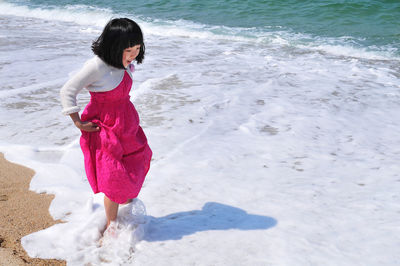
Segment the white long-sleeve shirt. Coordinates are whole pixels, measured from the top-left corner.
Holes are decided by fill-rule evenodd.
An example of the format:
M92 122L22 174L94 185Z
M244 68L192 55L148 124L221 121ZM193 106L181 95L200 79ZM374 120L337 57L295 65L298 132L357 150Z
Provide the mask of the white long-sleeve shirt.
M84 64L83 68L64 84L60 91L61 103L63 108L62 113L66 115L80 111L80 107L77 106L76 99L78 93L84 88L92 92L103 92L112 90L120 84L124 76L126 70L132 79L132 72L130 67L123 69L119 69L106 64L106 63L96 55Z

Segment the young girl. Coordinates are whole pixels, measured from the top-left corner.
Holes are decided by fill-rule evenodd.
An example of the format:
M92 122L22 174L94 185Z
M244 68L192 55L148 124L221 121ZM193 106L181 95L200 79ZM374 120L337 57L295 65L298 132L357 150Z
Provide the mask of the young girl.
M80 146L83 152L85 169L88 180L94 193L104 192L104 203L107 220L107 228L117 217L119 204L129 203L137 197L149 169L152 152L147 143L146 137L139 123L138 114L130 100L129 94L132 84L132 75L134 71L133 61L136 60L139 65L144 58L145 48L141 29L135 22L127 18L117 18L108 22L102 33L92 45L92 50L96 56L86 62L83 68L64 85L60 92L63 114L70 116L75 126L81 130ZM91 98L80 118L78 113L80 109L76 103L76 96L84 87L91 93Z

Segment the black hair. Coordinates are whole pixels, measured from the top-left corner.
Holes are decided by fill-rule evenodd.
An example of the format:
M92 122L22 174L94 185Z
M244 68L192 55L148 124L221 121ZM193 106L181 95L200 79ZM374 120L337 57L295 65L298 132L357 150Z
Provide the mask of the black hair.
M136 60L139 65L144 60L145 48L142 31L137 23L127 18L116 18L109 21L105 27L101 35L93 42L91 47L93 52L109 65L117 68L124 69L122 61L122 57L124 49L137 45L140 45L140 51L135 60Z

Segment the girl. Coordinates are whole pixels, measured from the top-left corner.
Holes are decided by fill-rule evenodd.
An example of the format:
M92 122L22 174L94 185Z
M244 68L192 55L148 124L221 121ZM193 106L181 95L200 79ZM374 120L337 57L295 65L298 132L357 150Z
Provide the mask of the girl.
M88 180L94 193L104 192L104 203L107 220L107 228L117 217L119 204L129 203L138 195L150 166L152 152L147 143L146 137L139 123L138 114L130 100L129 94L132 84L132 75L134 71L133 60L140 64L144 58L145 48L141 29L135 22L127 18L117 18L108 22L102 33L92 45L92 50L96 56L86 62L83 68L64 85L60 92L63 114L70 116L75 126L81 130L80 146L83 152L85 169ZM91 98L80 118L78 113L80 109L76 103L76 96L84 87L91 93Z

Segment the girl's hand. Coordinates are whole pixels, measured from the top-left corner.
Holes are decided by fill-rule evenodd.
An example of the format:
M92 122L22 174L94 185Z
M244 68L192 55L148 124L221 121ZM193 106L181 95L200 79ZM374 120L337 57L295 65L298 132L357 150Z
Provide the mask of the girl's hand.
M77 112L75 113L71 113L70 116L74 123L76 127L83 131L91 132L95 132L100 130L100 128L97 124L87 121L89 122L83 122L80 120L79 113Z
M95 132L100 130L100 128L97 124L90 122L75 121L75 123L76 127L83 131L91 132Z

